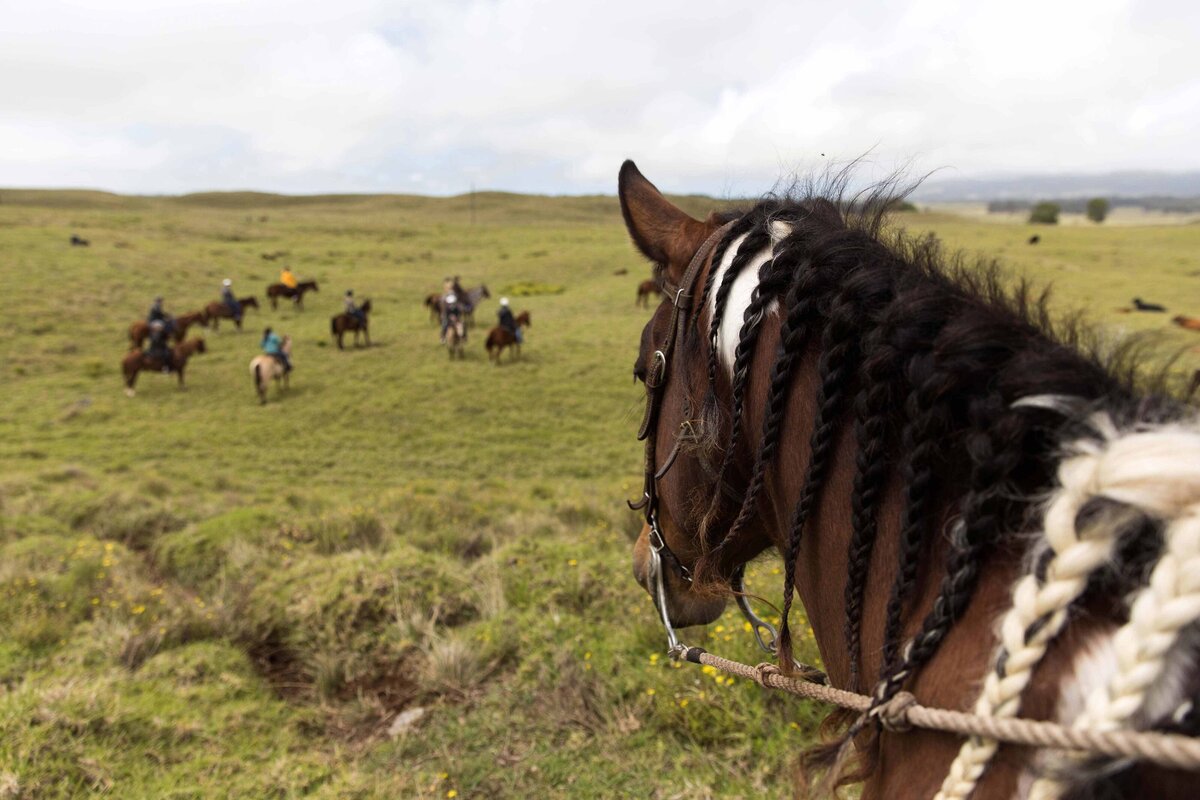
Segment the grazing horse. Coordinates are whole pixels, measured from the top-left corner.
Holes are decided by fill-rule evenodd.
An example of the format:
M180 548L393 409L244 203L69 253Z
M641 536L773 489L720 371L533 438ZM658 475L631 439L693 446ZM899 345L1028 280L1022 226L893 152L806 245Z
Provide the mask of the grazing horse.
M798 591L833 686L871 693L872 707L887 717L908 691L923 705L1003 719L1016 715L1085 729L1166 731L1194 737L1200 732L1196 635L1200 598L1200 421L1178 398L1138 392L1122 365L1079 350L1084 333L1051 320L1044 304L988 267L945 256L936 240L909 237L885 221L890 196L770 198L742 211L694 219L673 205L628 161L619 172L619 202L634 245L653 263L667 295L643 330L634 375L647 386L645 484L639 507L647 518L633 552L634 576L655 599L667 629L717 620L749 561L771 550L783 559L782 625L773 648L784 672L804 671L792 659L791 597ZM1196 775L1137 761L1010 745L918 729L900 733L863 714L835 744L809 754L810 765L858 768L863 798L1194 797Z
M1187 317L1182 315L1178 315L1172 318L1173 323L1184 329L1195 331L1200 331L1200 319Z
M74 233L70 238L70 244L73 246L81 246L85 247L90 246L90 241L79 236Z
M214 330L218 330L220 318L233 319L231 309L222 301L213 301L206 306L210 327ZM237 299L243 313L249 306L258 309L259 305L255 297L251 296ZM242 330L242 318L234 320L237 330Z
M367 316L371 310L371 301L367 298L360 308L363 315L363 320L344 312L331 318L331 333L335 337L339 349L343 349L343 337L345 332L350 331L354 332L354 346L359 346L359 337L360 331L365 339L366 346L370 347L370 342Z
M181 343L184 339L188 329L192 324L208 325L208 313L206 309L178 315L172 319L172 327L170 335L176 343ZM141 348L145 340L149 336L150 328L149 324L142 319L131 324L129 330L129 335L132 347Z
M256 356L250 361L250 370L261 404L265 405L267 401L267 392L271 381L274 380L280 392L289 388L289 372L285 370L280 360L271 355L263 353ZM290 358L292 349L292 341L290 336L284 336L282 343L282 352Z
M280 297L292 299L295 306L302 310L304 294L308 291L320 292L316 280L299 281L294 289L282 283L272 283L267 288L266 293L273 310L277 309L277 302Z
M642 282L638 285L635 306L648 308L649 302L651 295L661 296L662 290L659 284L653 280L647 280Z
M514 333L500 326L495 326L489 332L485 343L485 347L491 360L498 366L504 348L513 347L513 360L520 358L520 351L521 345ZM530 315L528 311L523 311L514 318L518 328L526 328L531 326Z
M138 374L143 369L155 371L161 370L163 365L160 359L153 358L139 350L131 350L122 360L121 364L126 388L124 393L131 398L135 395L134 385ZM207 349L204 339L195 337L172 348L172 362L170 371L177 373L179 389L186 389L184 375L188 359L193 355L205 353Z

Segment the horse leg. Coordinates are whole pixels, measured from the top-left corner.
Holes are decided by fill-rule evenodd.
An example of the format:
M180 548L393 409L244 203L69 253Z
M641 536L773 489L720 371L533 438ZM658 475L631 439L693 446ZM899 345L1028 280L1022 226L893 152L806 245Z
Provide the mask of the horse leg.
M124 367L125 388L125 392L128 397L135 397L135 385L139 367L136 365Z
M184 371L185 367L181 364L178 368L177 372L178 376L178 386L180 390L186 390L184 375Z
M271 295L269 299L270 299L272 310L277 310L277 298L275 295Z

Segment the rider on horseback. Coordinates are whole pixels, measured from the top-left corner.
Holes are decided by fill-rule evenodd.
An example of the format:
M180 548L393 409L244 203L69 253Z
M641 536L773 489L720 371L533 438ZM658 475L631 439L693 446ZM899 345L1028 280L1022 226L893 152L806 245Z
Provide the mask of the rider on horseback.
M170 372L173 367L173 354L168 342L169 331L166 322L162 319L157 319L149 322L149 345L145 354L149 359L159 361L163 372Z
M240 304L233 293L231 280L227 278L223 280L221 296L222 301L228 308L232 318L236 321L240 322L242 315L242 309Z
M286 373L291 371L292 367L287 353L284 347L284 344L279 335L273 332L272 328L269 327L264 330L261 346L265 353L274 357L281 365Z
M353 290L348 289L345 294L344 299L345 313L354 318L358 321L359 325L365 327L366 323L366 316L362 309L356 303L353 296Z
M280 273L280 283L281 283L288 288L294 290L297 288L298 281L288 266L285 266Z
M444 344L446 340L446 334L450 326L453 325L460 339L465 339L465 330L463 326L463 319L464 311L458 300L458 296L452 293L445 296L443 305L441 340Z
M498 311L499 326L513 335L518 345L523 343L523 335L520 327L517 323L511 311L508 298L502 297L500 300L500 307Z
M156 296L148 313L146 323L151 326L156 322L161 323L169 334L174 327L174 320L163 310L163 300L162 296Z

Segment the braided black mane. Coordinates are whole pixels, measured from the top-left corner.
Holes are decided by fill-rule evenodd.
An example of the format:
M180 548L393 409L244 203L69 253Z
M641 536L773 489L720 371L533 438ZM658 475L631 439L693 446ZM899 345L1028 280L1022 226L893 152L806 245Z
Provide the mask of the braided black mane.
M1075 321L1052 322L1044 294L1035 295L1024 282L1007 280L993 262L974 262L943 252L935 237L909 238L887 223L894 198L883 191L852 202L774 197L751 208L717 251L714 266L738 237L744 237L719 283L712 268L702 296L713 298L717 312L706 329L697 328L690 335L709 339L707 410L719 405L722 457L702 528L706 550L696 572L712 577L730 571L723 561L755 515L770 472L785 440L786 411L804 355L816 352L818 377L807 472L792 514L784 555L784 611L780 642L780 661L790 664L791 634L788 618L801 539L825 485L838 433L853 429L856 451L845 597L845 637L851 663L850 689L863 689L858 673L864 592L886 482L897 474L904 489L897 563L885 621L886 639L878 700L887 701L930 659L972 598L986 554L1008 535L1025 530L1030 498L1050 484L1061 419L1043 411L1012 407L1018 398L1046 394L1069 395L1146 416L1145 400L1135 409L1133 351L1119 349L1101 357L1097 339ZM715 345L732 283L755 255L772 248L742 321L728 384L721 384ZM944 563L925 567L941 585L934 607L907 648L901 640L905 620L911 616L919 566L928 562L940 510L948 503L954 508L950 551ZM766 308L777 301L781 340L771 362L761 430L751 432L745 422L748 386ZM733 469L739 450L754 454L747 472ZM714 403L721 391L729 391L729 402Z

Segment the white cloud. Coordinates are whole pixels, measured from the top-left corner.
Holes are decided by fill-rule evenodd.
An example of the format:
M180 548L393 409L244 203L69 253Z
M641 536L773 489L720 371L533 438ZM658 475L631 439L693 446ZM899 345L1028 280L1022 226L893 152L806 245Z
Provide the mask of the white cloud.
M414 191L451 193L481 187L559 193L613 190L619 162L632 155L664 189L756 194L790 172L869 152L883 170L911 160L917 170L950 167L959 172L1200 168L1193 139L1200 126L1200 9L1180 2L990 0L967 6L941 0L915 0L902 7L858 0L840 4L768 0L761 3L490 0L439 3L374 0L163 3L159 0L51 1L8 9L0 34L0 185L90 185L135 193L245 187L284 191Z

